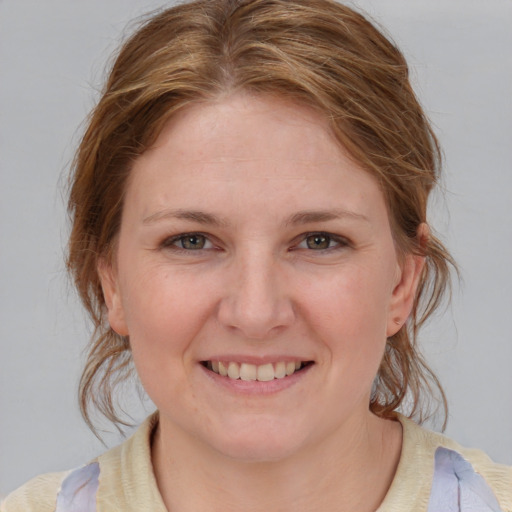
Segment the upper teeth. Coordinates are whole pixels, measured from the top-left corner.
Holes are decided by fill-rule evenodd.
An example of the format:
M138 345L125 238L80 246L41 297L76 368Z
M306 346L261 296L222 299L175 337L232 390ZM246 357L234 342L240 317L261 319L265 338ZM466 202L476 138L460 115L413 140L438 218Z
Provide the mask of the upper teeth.
M280 379L293 374L297 370L301 368L302 364L300 361L294 362L285 362L269 363L261 365L256 365L245 363L214 361L210 361L207 365L209 369L222 376L226 376L232 379L239 379L247 381L253 380L262 381L270 381L275 378Z

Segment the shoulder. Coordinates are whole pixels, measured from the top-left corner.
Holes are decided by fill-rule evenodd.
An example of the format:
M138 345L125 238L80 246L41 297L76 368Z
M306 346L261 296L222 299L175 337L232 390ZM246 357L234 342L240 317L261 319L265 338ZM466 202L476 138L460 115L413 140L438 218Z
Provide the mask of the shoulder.
M38 476L28 482L9 495L0 506L0 512L55 512L57 495L62 482L69 473L63 472L61 473L51 473Z
M28 512L35 511L68 512L72 510L78 510L82 512L96 512L96 501L99 484L99 462L92 462L82 467L65 473L57 473L47 474L36 477L8 496L0 508L0 512Z
M404 433L403 450L415 461L417 466L425 469L430 477L429 487L432 501L435 493L439 492L440 486L449 485L450 479L460 496L469 494L482 497L489 495L494 496L499 504L500 509L507 512L512 512L512 467L507 466L493 462L489 456L481 450L464 447L455 441L441 434L424 429L408 419L400 417ZM441 494L446 495L447 491L444 487ZM488 502L493 498L487 497Z
M84 466L68 472L47 474L36 477L9 495L0 506L0 512L66 512L72 510L83 512L90 512L98 510L144 510L148 503L161 505L159 493L153 473L150 454L150 442L153 429L157 423L159 417L155 414L146 420L133 436L120 445L109 450ZM152 510L166 510L161 506L152 508Z

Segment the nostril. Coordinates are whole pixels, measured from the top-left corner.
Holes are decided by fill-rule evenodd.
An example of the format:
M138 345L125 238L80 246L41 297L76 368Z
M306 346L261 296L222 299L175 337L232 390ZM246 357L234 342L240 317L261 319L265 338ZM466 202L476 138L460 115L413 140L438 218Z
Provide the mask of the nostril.
M237 300L236 297L227 298L220 304L218 312L218 319L221 325L232 331L235 330L243 333L244 337L255 340L267 338L276 334L292 324L295 316L292 306L284 299L263 301L259 301L255 299L249 300Z

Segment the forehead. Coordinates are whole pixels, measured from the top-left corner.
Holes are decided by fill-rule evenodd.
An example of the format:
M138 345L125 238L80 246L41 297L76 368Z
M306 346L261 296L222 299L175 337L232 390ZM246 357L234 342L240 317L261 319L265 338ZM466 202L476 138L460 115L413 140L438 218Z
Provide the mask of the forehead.
M184 109L166 123L155 143L144 155L148 156L164 145L172 145L177 157L197 160L206 157L211 161L217 159L221 161L264 159L278 159L295 160L304 162L326 160L336 161L344 150L335 140L324 117L312 108L292 102L282 98L268 95L258 96L241 93L215 101L199 103ZM188 151L191 145L198 145L194 152Z
M322 205L331 208L346 208L368 210L384 201L376 180L355 163L335 138L323 116L310 108L273 97L258 97L247 95L237 95L214 102L197 104L184 110L167 122L153 146L134 162L127 200L141 202L138 206L150 214L148 210L167 207L194 198L201 203L217 201L223 206L240 201L240 195L255 202L253 206L263 207L270 204L275 208L317 208Z

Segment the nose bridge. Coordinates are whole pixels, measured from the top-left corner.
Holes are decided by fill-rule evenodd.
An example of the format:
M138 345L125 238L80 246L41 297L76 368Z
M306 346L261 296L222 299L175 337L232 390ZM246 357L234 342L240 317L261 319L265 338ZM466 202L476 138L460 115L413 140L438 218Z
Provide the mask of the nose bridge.
M279 262L271 251L260 248L253 248L249 246L241 250L234 257L229 270L229 283L221 303L219 313L220 321L228 327L238 329L246 338L264 338L277 329L289 325L294 315L291 301L287 294Z

